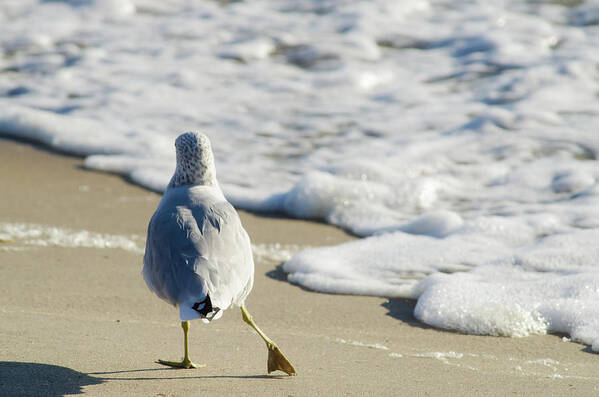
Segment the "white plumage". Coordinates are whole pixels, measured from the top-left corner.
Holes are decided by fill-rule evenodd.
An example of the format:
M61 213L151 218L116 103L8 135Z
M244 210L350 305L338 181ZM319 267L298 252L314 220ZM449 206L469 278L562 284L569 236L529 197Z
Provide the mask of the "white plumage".
M249 237L243 228L235 210L225 199L218 186L186 186L168 188L149 224L143 273L144 278L150 289L167 302L179 306L180 317L182 321L200 318L207 320L219 315L231 305L242 306L253 285L254 264ZM211 304L213 310L206 312L206 298Z
M243 319L259 333L269 348L268 371L281 370L291 375L295 374L293 367L282 354L278 348L254 323L244 307L244 303L253 286L254 266L250 240L234 208L225 198L217 182L213 156L209 139L201 133L189 132L181 135L176 139L177 164L175 172L149 224L144 259L143 276L149 288L162 299L178 307L185 337L185 357L182 362L157 361L165 365L188 368L196 366L189 360L187 333L189 328L188 321L199 318L206 322L216 319L232 305L241 307Z
M185 133L176 140L177 162L175 173L149 224L144 261L143 275L148 287L164 300L179 307L181 321L201 318L206 321L217 318L231 305L241 306L251 290L253 283L254 265L250 241L233 206L226 200L217 182L213 156L209 140L205 135L197 133Z

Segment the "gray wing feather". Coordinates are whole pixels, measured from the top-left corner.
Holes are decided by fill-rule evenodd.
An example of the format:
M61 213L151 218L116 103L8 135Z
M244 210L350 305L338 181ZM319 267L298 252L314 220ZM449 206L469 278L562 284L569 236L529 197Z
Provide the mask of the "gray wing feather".
M158 296L172 304L188 304L201 301L209 294L214 307L225 309L233 303L240 305L249 293L253 283L253 260L249 239L234 208L219 194L215 193L212 187L197 186L192 188L178 188L167 191L149 224L143 274L147 284Z

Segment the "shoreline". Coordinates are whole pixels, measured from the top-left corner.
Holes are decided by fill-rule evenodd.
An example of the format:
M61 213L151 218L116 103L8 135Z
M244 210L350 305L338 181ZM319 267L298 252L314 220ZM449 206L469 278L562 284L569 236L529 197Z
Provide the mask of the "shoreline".
M157 358L178 359L182 352L182 335L176 310L149 293L141 277L141 254L117 248L104 248L22 245L22 250L1 249L15 244L0 242L0 267L2 283L0 336L6 341L0 364L0 394L59 395L81 393L93 395L276 395L507 395L596 395L599 391L599 360L585 345L563 342L560 335L546 335L518 338L465 335L434 329L413 319L414 301L362 296L332 295L308 291L287 282L276 260L256 260L256 282L247 304L258 324L274 339L297 368L298 377L266 376L266 350L257 336L244 324L234 308L208 326L193 321L190 332L191 358L208 367L194 370L172 370L153 363ZM0 209L1 223L22 223L127 236L145 236L145 229L161 195L129 183L119 176L82 169L82 158L63 155L28 143L0 138L0 182L4 186ZM331 225L308 221L266 216L240 211L241 219L254 244L329 245L356 239Z

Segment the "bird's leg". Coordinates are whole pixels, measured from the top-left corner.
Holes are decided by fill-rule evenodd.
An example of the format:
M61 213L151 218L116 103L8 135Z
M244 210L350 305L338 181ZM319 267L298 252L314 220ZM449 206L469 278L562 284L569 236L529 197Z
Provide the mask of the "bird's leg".
M251 314L246 310L245 306L241 306L242 317L245 322L252 327L265 342L268 349L268 359L267 366L268 374L276 370L280 370L290 375L296 375L296 372L293 366L284 355L273 341L265 335L257 325L253 321Z
M189 345L188 339L189 325L189 321L183 321L181 324L184 334L184 345L185 355L182 361L179 362L175 361L168 361L160 359L156 362L164 365L179 368L187 368L185 369L203 367L206 365L197 365L192 362L189 358L189 349L188 345Z

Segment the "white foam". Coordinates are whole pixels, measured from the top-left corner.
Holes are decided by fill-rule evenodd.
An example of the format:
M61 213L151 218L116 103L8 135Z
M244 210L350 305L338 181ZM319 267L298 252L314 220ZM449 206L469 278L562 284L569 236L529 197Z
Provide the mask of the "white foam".
M475 223L466 222L463 227L446 238L440 239L397 232L368 238L338 246L314 248L300 252L284 265L289 280L307 287L326 292L379 295L419 299L414 314L420 320L435 327L475 334L521 336L551 332L568 333L574 341L590 344L599 337L599 311L599 274L596 263L599 253L593 243L599 236L597 230L584 230L534 240L534 218L528 222L529 232L522 224L523 236L509 234L519 228L498 228L503 222L502 217ZM505 235L502 242L496 237L499 232ZM487 224L487 230L473 227Z
M390 349L386 346L379 343L366 343L358 341L353 341L347 340L340 338L336 338L335 340L337 343L346 344L353 346L363 347L380 350L388 350Z
M444 237L459 229L463 224L463 220L457 213L448 211L439 211L441 212L429 213L417 218L404 226L401 229L407 233L425 235L429 235L435 237Z
M460 359L463 357L463 353L458 353L454 351L449 351L447 352L434 352L420 353L414 354L411 356L417 357L428 358L432 358L440 360L446 360L450 358L455 359Z
M28 246L54 246L76 248L76 247L121 249L133 252L139 254L143 254L143 238L138 236L127 236L93 232L85 230L73 230L65 228L34 224L22 223L12 223L2 222L0 225L0 243L9 244L1 248L8 250L19 250L24 249Z
M268 243L270 244L252 244L252 249L255 261L259 263L269 263L280 264L290 259L295 254L306 247L298 245L292 244Z
M99 124L87 119L80 119L73 117L68 118L57 114L13 106L4 106L0 111L0 131L6 135L18 137L22 137L41 142L56 149L78 154L112 152L118 153L128 146L132 146L128 140L115 134L110 134ZM97 131L102 137L97 137L92 134L82 134L81 131Z
M526 361L526 364L536 364L541 365L546 367L555 368L558 364L559 366L559 361L549 358L539 358L541 359L530 360Z

